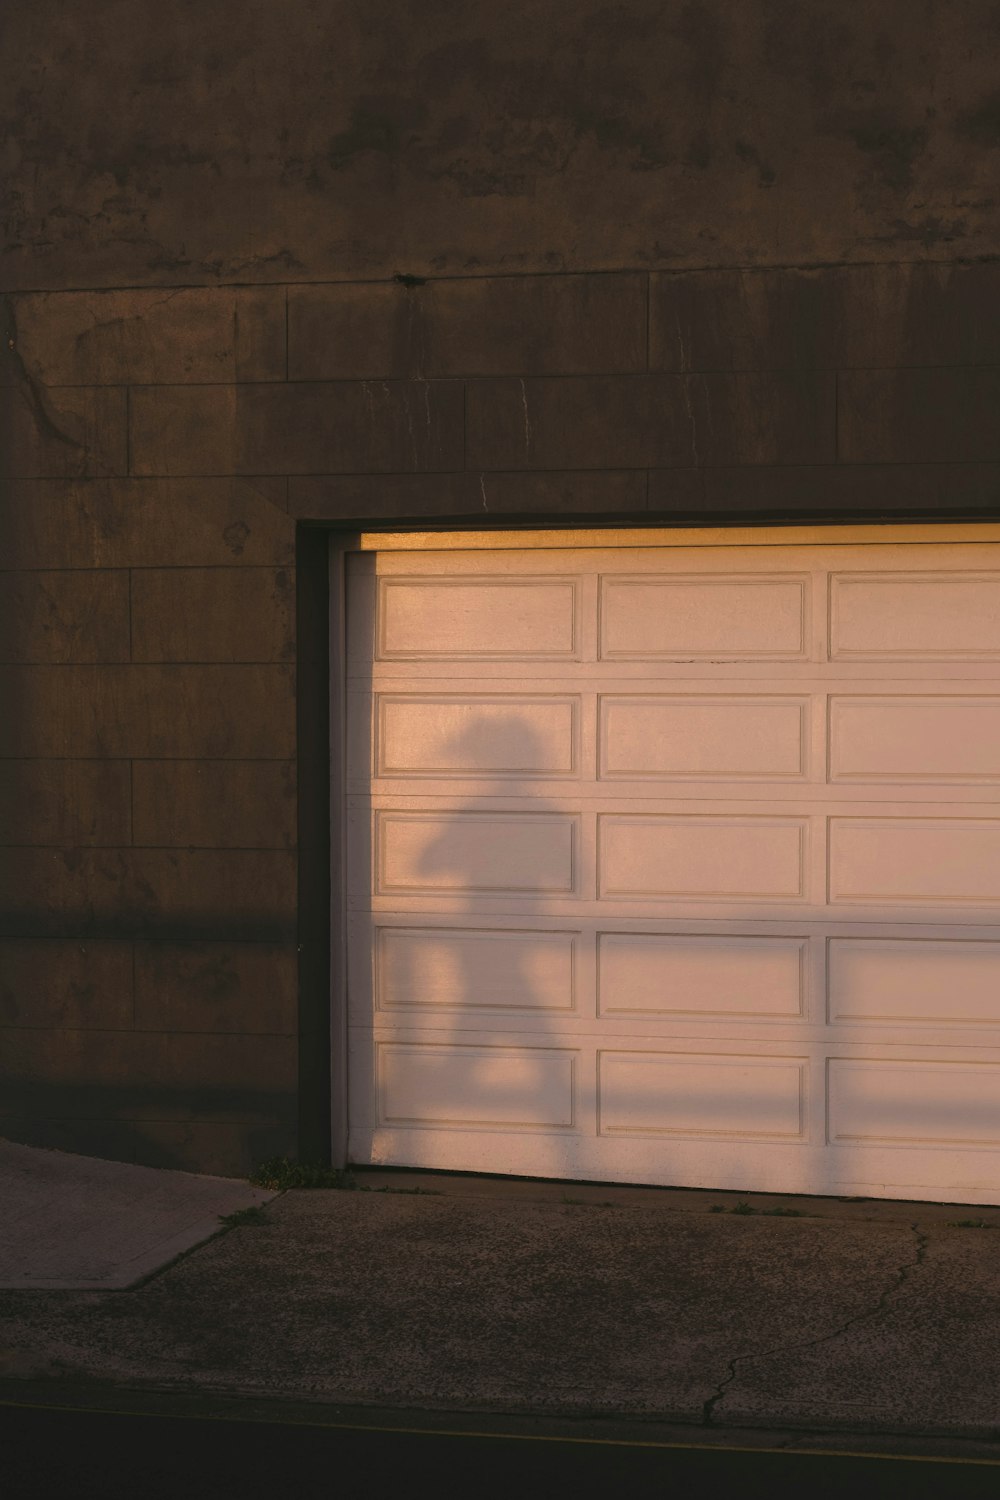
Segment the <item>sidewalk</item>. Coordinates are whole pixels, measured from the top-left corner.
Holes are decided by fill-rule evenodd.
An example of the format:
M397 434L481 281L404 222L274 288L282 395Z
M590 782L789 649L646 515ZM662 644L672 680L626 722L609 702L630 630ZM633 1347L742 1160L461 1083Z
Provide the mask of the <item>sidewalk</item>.
M0 1289L125 1289L218 1232L221 1217L269 1201L274 1195L238 1180L111 1162L53 1150L40 1150L0 1139Z
M277 1402L689 1424L705 1429L818 1429L1000 1442L1000 1210L868 1201L746 1198L730 1194L358 1173L362 1191L288 1191L263 1207L262 1221L228 1229L129 1291L0 1290L0 1399L25 1381ZM983 1220L992 1228L957 1227L962 1219Z

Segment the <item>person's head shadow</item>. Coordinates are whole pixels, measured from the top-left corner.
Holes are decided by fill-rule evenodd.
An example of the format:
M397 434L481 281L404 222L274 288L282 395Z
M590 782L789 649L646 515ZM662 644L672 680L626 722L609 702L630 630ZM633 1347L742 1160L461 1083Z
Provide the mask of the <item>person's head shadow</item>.
M550 779L560 771L558 749L525 717L499 705L478 705L474 715L470 714L466 722L459 721L447 736L442 748L444 761L459 779L478 778L509 790L512 783L529 779L533 784L539 778Z
M574 894L573 814L545 796L546 783L572 773L571 757L560 763L561 749L522 716L502 706L493 712L479 710L468 722L446 727L436 751L436 759L452 784L461 787L464 799L430 821L428 838L417 859L420 875L441 889L477 903L493 893L501 900L517 899L522 914L543 894ZM562 845L567 858L566 870L560 876L559 861Z

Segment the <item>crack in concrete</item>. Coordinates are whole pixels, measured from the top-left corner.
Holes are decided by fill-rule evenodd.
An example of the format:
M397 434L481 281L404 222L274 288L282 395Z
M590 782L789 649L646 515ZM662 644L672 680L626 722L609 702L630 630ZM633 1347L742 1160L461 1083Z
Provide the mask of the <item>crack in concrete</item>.
M756 1361L819 1347L838 1338L855 1326L878 1317L884 1312L890 1301L902 1288L910 1276L925 1260L929 1237L919 1229L918 1223L914 1222L909 1227L915 1238L915 1256L897 1268L890 1283L884 1289L875 1305L852 1316L830 1332L817 1337L786 1345L777 1345L767 1350L734 1357L728 1364L728 1371L716 1388L715 1393L704 1402L701 1422L706 1426L714 1426L716 1407L729 1395L740 1366Z
M138 312L105 317L91 305L84 309L92 320L91 326L76 334L74 340L75 347L79 348L82 342L99 330L123 328L130 324L143 323L151 309L164 306L186 291L197 291L201 288L177 288L149 303L147 307ZM96 297L111 297L125 295L111 289L111 291L95 293ZM238 311L234 305L234 320Z
M56 419L55 413L43 386L31 372L19 347L17 324L14 303L10 297L4 297L4 308L8 347L23 386L28 403L39 431L55 441L77 450L85 463L87 449L85 444L62 429Z
M530 451L532 440L532 426L529 415L527 395L525 381L522 377L519 382L523 412L524 438L525 444L525 458L530 457Z
M691 378L687 373L680 376L682 397L690 431L690 442L693 462L696 467L700 467L700 459L698 445L698 426L691 387Z

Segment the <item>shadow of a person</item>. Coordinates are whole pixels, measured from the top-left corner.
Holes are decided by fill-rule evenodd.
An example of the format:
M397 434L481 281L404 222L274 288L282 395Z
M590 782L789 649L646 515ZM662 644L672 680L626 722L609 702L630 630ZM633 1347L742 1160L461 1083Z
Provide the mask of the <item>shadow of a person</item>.
M461 805L404 815L394 850L387 849L391 877L422 897L420 911L408 913L405 926L382 925L375 935L375 1002L383 1018L394 1016L406 1041L382 1050L379 1086L382 1121L421 1130L433 1166L560 1177L570 1174L566 1137L577 1127L576 1071L572 1034L559 1021L573 1017L577 932L564 904L579 895L579 821L572 808L539 794L539 786L565 777L560 747L523 716L496 702L456 706L436 721L420 751L423 760L467 793Z

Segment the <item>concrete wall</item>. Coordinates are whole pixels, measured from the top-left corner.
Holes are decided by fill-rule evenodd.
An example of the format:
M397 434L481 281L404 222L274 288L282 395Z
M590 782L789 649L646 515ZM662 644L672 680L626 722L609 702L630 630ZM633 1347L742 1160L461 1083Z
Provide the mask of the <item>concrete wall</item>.
M313 3L306 1L66 5L18 5L7 40L23 67L10 97L5 249L3 565L0 838L3 844L0 1134L131 1159L235 1172L273 1151L321 1151L324 1113L322 525L996 515L1000 484L1000 241L994 183L1000 164L1000 100L991 63L1000 35L1000 8L983 0L907 0L589 4Z
M997 250L1000 99L996 69L1000 14L994 0L512 0L502 5L475 0L94 0L11 0L5 50L20 66L4 110L8 236L1 279L8 287L94 287L384 278L395 272L442 274L886 261L991 254Z

